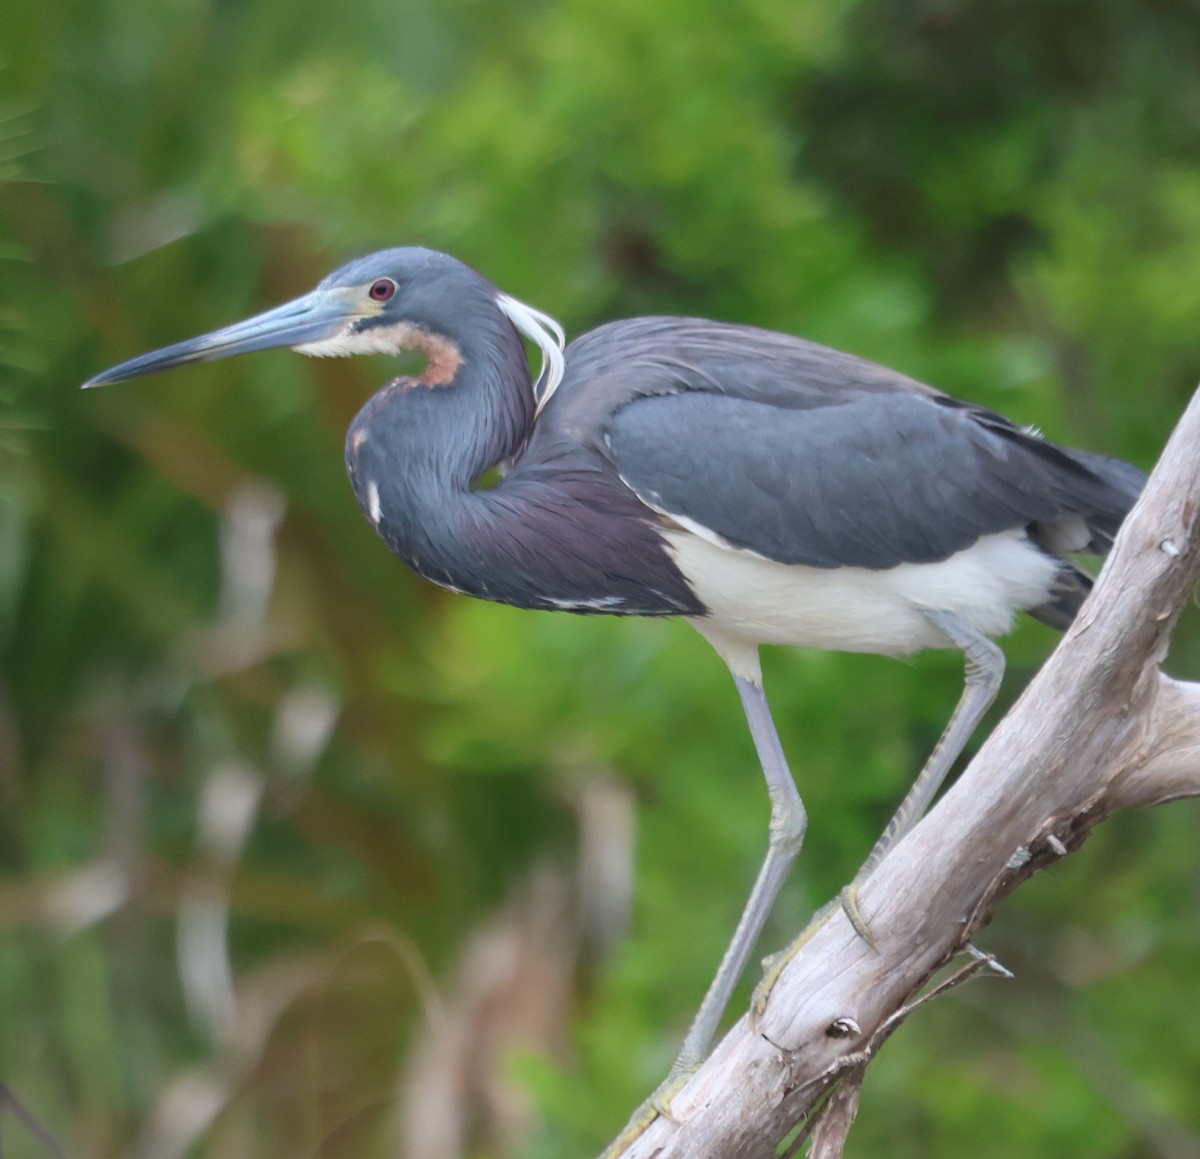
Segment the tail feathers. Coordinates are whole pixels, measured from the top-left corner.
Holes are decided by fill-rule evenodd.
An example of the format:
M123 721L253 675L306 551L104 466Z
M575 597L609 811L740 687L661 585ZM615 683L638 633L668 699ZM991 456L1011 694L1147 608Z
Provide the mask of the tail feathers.
M1106 555L1121 524L1141 492L1147 477L1140 469L1122 460L1063 447L1021 431L1023 446L1037 455L1050 470L1051 485L1063 515L1057 519L1032 529L1034 536L1047 550L1056 555L1079 552Z
M1060 573L1058 583L1045 602L1028 610L1028 614L1058 631L1064 631L1070 626L1092 587L1092 578L1075 566L1064 561Z
M1147 475L1136 467L1121 460L1081 451L1070 450L1067 455L1083 469L1078 497L1081 502L1077 509L1093 533L1094 544L1089 550L1101 555L1107 554L1121 524L1143 489Z
M1092 578L1064 557L1075 552L1106 556L1123 521L1139 496L1147 478L1143 471L1124 461L1041 442L1045 458L1055 465L1054 480L1057 497L1066 514L1050 523L1031 525L1029 534L1042 548L1060 560L1058 583L1044 603L1028 611L1033 617L1061 631L1069 627L1092 587Z
M1123 520L1140 494L1147 477L1140 469L1122 460L1065 447L1044 439L1033 430L1018 428L995 416L986 415L978 421L994 433L1019 443L1023 451L1039 460L1044 472L1042 479L1049 484L1061 514L1047 525L1045 539L1034 529L1035 537L1053 554L1084 552L1102 555L1107 553ZM1089 533L1089 541L1061 546L1056 541L1064 536L1071 541L1081 538L1070 525L1082 519Z

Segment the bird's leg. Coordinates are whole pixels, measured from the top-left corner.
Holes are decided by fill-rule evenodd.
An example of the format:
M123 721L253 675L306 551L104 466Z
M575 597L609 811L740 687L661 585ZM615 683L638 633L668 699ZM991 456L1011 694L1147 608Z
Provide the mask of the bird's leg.
M863 883L892 846L908 833L925 814L948 773L998 694L1005 667L1004 653L994 642L953 614L927 610L925 617L964 653L964 688L956 709L919 775L856 875L851 887Z
M800 851L807 826L807 814L787 764L759 676L744 676L733 673L767 783L771 806L768 851L733 936L715 976L688 1031L666 1080L634 1115L620 1135L604 1153L603 1159L620 1155L659 1114L669 1115L670 1101L705 1058L730 999L783 884Z
M955 615L940 611L925 611L926 618L964 654L964 689L953 714L922 770L854 878L834 902L822 908L793 944L764 961L764 976L755 992L752 1004L752 1017L760 1017L770 992L784 967L840 905L858 934L873 948L874 943L869 927L860 914L857 903L858 891L894 844L907 834L924 815L952 766L997 696L1005 666L1004 653L995 643Z
M807 814L784 755L761 682L734 675L766 781L771 803L768 851L751 893L720 966L684 1040L670 1075L691 1073L706 1056L725 1009L784 882L801 849L807 827Z
M926 618L964 653L964 689L954 712L925 765L851 883L840 894L840 903L857 932L871 945L873 941L857 906L857 892L895 843L904 837L924 815L952 767L998 694L1005 667L1004 653L994 642L953 614L939 611L925 611Z

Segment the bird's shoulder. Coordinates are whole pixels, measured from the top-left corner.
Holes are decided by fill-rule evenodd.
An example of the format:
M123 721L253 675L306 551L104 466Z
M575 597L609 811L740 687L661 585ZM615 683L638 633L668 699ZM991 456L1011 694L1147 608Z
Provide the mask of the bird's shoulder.
M832 393L914 391L936 394L930 387L870 360L786 333L745 325L687 317L649 316L606 323L582 335L567 347L563 394L592 389L597 381L636 395L700 390L750 398L783 406L818 405Z
M565 376L539 418L536 443L564 438L585 444L600 445L615 415L640 400L676 396L714 395L789 410L808 410L840 405L865 395L914 394L953 404L954 400L916 380L867 359L788 334L745 325L685 317L649 316L606 323L572 341L565 351Z

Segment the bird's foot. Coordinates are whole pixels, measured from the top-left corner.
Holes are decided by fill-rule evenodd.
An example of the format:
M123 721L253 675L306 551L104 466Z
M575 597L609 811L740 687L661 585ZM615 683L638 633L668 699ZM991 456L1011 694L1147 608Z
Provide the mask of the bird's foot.
M857 902L861 879L857 877L841 891L838 897L838 903L858 935L870 948L873 952L878 953L878 948L871 931L860 911Z
M757 1031L757 1023L765 1011L770 994L786 966L839 909L845 914L858 936L877 954L878 949L868 925L862 916L857 903L860 879L856 878L851 884L843 889L833 901L827 903L816 912L803 932L789 945L782 950L770 955L763 960L763 976L753 992L749 1014L751 1028Z
M809 923L797 938L783 949L767 956L762 962L763 974L752 995L749 1013L750 1028L757 1033L757 1023L765 1012L768 999L783 970L803 947L829 919L835 911L838 903L834 901L826 904L814 914Z
M683 1088L698 1068L694 1066L677 1066L672 1068L666 1079L634 1113L624 1128L602 1154L599 1159L617 1159L659 1117L671 1119L671 1101Z

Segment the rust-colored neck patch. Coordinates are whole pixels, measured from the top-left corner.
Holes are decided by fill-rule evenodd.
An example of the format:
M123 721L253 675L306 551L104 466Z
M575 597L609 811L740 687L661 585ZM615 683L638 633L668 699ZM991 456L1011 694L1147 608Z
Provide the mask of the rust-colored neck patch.
M451 385L455 379L463 361L460 347L454 342L442 336L414 328L407 337L406 348L415 350L426 355L428 362L425 373L411 380L413 384L431 388Z

